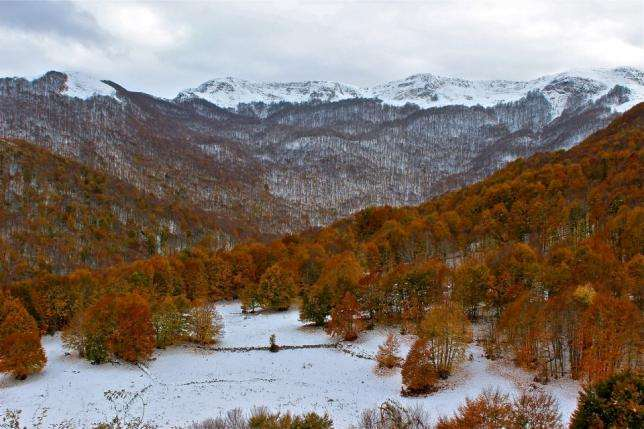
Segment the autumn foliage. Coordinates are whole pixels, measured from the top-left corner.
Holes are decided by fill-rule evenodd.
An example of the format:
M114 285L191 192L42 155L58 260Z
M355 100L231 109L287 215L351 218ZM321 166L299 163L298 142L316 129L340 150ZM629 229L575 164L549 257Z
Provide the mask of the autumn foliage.
M142 297L135 293L119 295L106 295L88 308L79 316L79 320L67 331L64 340L67 346L77 350L80 355L95 363L103 363L113 356L130 362L136 362L148 359L155 347L155 334L148 302Z
M454 367L464 359L466 347L471 340L471 331L470 324L463 311L457 303L447 303L434 306L429 309L418 330L418 336L426 341L429 352L429 358L437 374L442 378L446 378L452 371Z
M32 271L29 266L12 265L12 272L6 287L31 315L42 333L63 330L84 333L71 341L101 360L114 353L139 360L149 353L150 343L162 347L186 340L186 315L214 300L240 298L248 312L260 308L282 310L300 300L300 319L319 325L329 324L329 333L347 339L359 334L359 324L394 323L422 337L405 361L403 379L410 391L427 391L439 375L446 375L463 356L463 344L469 341L467 319L481 323L480 339L490 357L509 356L522 366L534 370L542 381L568 376L587 382L599 381L621 371L637 371L641 365L640 329L642 322L644 267L642 232L644 105L637 106L571 150L538 154L528 159L518 159L482 181L436 197L417 207L372 207L324 228L289 235L269 243L247 241L225 251L206 244L177 252L161 244L163 236L157 228L144 250L137 234L128 242L138 250L128 255L150 250L152 257L127 263L115 261L108 269L91 257L85 267L77 270L79 255L67 264L56 259L55 268ZM113 306L134 305L138 328ZM134 330L133 343L128 345L116 329ZM105 319L105 326L93 326L87 314ZM90 229L99 236L109 234L110 228ZM195 341L208 343L213 336L194 336ZM6 261L20 261L7 252Z
M357 339L359 333L362 329L362 322L360 319L360 308L355 298L350 292L346 292L344 296L340 301L333 309L331 313L331 319L326 328L327 332L331 335L342 339L346 341L353 341Z
M497 391L485 391L473 399L466 399L465 403L459 407L453 417L440 417L436 429L459 429L478 428L493 429L497 428L518 429L528 428L541 429L564 429L555 399L546 393L538 392L529 393L523 392L514 399Z
M4 372L12 375L18 379L24 379L29 375L36 373L42 370L46 362L46 357L40 343L40 335L35 322L19 301L0 293L0 373Z
M395 334L390 333L383 344L378 347L378 351L376 357L378 368L383 369L391 369L400 365L402 360L398 355L400 346L399 341Z
M403 385L402 394L407 396L411 396L429 393L433 392L436 388L436 384L438 380L439 376L433 363L431 353L427 340L422 337L415 341L408 354L403 364L401 372Z

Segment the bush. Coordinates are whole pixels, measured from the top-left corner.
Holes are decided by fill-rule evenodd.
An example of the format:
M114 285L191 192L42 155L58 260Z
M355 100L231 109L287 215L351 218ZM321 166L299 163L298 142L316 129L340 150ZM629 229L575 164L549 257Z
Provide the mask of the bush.
M191 425L189 429L332 429L333 425L332 421L326 414L322 416L312 412L299 416L294 416L289 413L273 413L264 407L259 407L253 409L249 418L246 418L241 410L237 409L228 412L225 416L206 420L202 422Z
M556 402L553 397L543 392L523 393L513 400L506 394L502 394L498 391L485 391L474 399L466 398L465 403L459 407L453 417L440 417L436 429L500 428L513 429L563 429L561 418Z
M586 387L580 395L577 408L572 417L570 429L578 429L592 427L617 428L639 428L644 427L644 384L641 377L629 372L614 375L603 381L592 384Z
M511 416L512 410L512 405L508 395L500 393L499 391L485 391L474 399L466 398L465 403L459 406L457 411L452 418L440 417L436 429L494 428L512 428L512 422Z
M394 334L389 334L387 338L383 344L379 346L378 351L376 355L376 360L380 369L391 369L395 367L399 366L402 360L397 354L399 350L399 342L397 338Z
M215 343L220 334L223 327L220 314L216 311L214 304L208 305L198 305L192 308L188 315L188 324L187 328L189 333L188 336L189 341L202 345L207 345Z
M227 412L225 416L204 420L203 422L191 424L188 429L249 429L248 423L241 409L236 408Z
M272 352L278 352L280 348L278 344L277 346L276 340L276 336L275 334L271 334L269 338L269 350Z
M429 419L423 409L418 406L410 408L405 407L394 401L389 401L382 404L380 407L363 411L360 423L356 426L351 428L360 429L427 429L431 427Z
M165 297L154 306L152 317L152 321L156 336L156 344L157 348L164 348L176 344L181 340L186 328L186 321L184 315L186 310L182 306L180 301L170 297Z

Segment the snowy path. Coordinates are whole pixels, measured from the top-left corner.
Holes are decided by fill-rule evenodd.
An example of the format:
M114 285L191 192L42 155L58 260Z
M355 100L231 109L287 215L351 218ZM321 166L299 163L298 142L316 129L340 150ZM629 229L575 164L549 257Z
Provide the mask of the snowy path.
M389 330L379 329L365 333L356 343L336 345L322 330L301 326L295 310L283 313L247 316L241 314L238 303L219 305L225 326L222 341L216 346L229 350L223 351L177 347L155 353L155 359L143 366L110 364L94 366L74 356L65 355L59 336L45 337L43 341L49 361L44 372L23 382L0 376L0 414L6 409L23 409L23 424L29 425L31 420L40 410L47 409L46 423L50 424L69 421L79 427L85 427L118 414L139 417L163 427L181 425L215 416L237 407L247 410L263 405L275 410L328 412L334 418L336 428L344 428L357 421L362 410L392 399L408 404L420 403L434 417L453 412L466 396L474 396L486 388L497 388L515 394L520 387L530 386L531 376L524 372L484 358L480 347L472 344L469 351L474 356L449 381L449 387L424 398L401 398L399 394L401 382L400 371L395 370L387 376L375 376L373 357ZM542 387L559 399L562 413L567 420L575 405L578 386L572 381L561 381ZM298 347L271 353L265 350L271 333L277 334L278 344ZM401 353L405 353L412 341L412 337L402 337ZM119 392L111 403L105 397L105 391Z

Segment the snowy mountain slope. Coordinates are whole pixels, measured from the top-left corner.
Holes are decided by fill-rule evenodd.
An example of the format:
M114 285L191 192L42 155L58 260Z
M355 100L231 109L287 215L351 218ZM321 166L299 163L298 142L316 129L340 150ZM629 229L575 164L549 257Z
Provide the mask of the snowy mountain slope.
M83 99L85 100L95 96L101 96L116 97L116 91L113 87L90 75L78 72L62 72L66 77L64 88L61 93L68 96Z
M355 86L342 83L323 81L287 82L256 82L229 77L210 80L196 88L187 89L179 93L176 99L181 100L193 98L202 98L220 107L229 108L235 108L241 103L248 103L261 102L268 104L283 102L300 103L315 101L330 102L353 98L358 98L362 96L363 90Z
M269 104L282 102L299 103L314 101L336 101L354 98L373 98L382 100L386 105L399 106L411 103L423 108L457 105L490 107L503 103L516 102L534 91L543 94L552 107L552 119L558 117L564 109L574 103L595 101L605 95L617 85L624 87L630 92L629 101L615 106L615 111L623 112L644 98L644 72L633 68L623 67L612 69L597 69L572 71L541 77L530 81L484 80L469 80L425 74L414 75L404 79L364 88L336 82L313 81L282 83L272 82L256 82L231 78L214 79L194 88L183 91L177 96L177 100L201 98L223 108L235 108L240 104L246 104L255 102Z
M429 74L415 75L403 80L386 83L367 90L370 95L392 105L402 105L409 102L416 104L423 108L457 105L491 107L501 103L516 102L531 92L541 92L553 107L553 117L559 116L573 96L578 96L587 101L595 101L606 94L617 85L627 88L631 93L630 102L616 106L616 110L622 112L635 105L637 101L644 99L644 71L625 67L613 69L599 69L571 71L542 77L529 81L510 81L504 80L476 81L436 76Z

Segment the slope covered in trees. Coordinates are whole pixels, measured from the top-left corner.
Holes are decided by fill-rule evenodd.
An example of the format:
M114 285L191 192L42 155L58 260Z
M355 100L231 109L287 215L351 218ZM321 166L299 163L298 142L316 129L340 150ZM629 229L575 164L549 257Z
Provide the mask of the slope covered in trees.
M179 198L223 218L238 219L265 234L283 234L329 223L369 206L418 204L442 192L479 180L519 156L525 157L539 151L571 147L591 133L606 126L620 112L643 99L641 70L622 68L590 74L568 73L528 82L470 82L424 75L384 85L378 91L363 93L364 98L331 97L325 102L323 85L304 85L305 97L293 86L295 98L270 97L270 104L261 103L256 88L239 89L250 97L236 109L226 110L221 98L202 97L190 90L173 101L129 90L111 81L100 81L74 74L51 72L31 81L19 78L0 78L0 136L25 139L119 179L160 198ZM204 88L234 95L235 82L213 82ZM87 92L73 96L77 78L87 79ZM289 93L287 86L277 85Z
M263 307L283 311L297 295L301 300L301 319L320 324L328 323L330 334L352 338L360 334L360 327L381 323L399 323L403 329L418 334L422 341L416 348L418 359L408 357L409 390L431 391L432 386L415 386L415 373L432 372L437 378L448 376L462 354L461 344L470 336L468 319L481 323L487 356L512 356L518 364L535 371L543 381L562 375L595 382L623 370L637 370L641 367L642 253L644 105L640 104L571 150L536 155L526 160L517 160L484 181L441 196L416 207L366 209L349 218L322 229L285 237L267 244L243 243L228 251L212 253L199 248L170 257L159 257L97 271L79 271L66 276L42 276L9 285L10 292L20 299L44 332L62 329L107 294L138 293L149 301L153 320L165 300L186 300L194 305L227 297L239 297L248 311ZM449 307L450 318L439 315ZM431 345L444 342L444 349Z
M236 232L229 222L222 222L212 215L179 201L161 200L141 192L132 186L93 170L76 162L57 156L26 142L14 140L0 140L0 282L30 277L41 271L62 274L79 267L94 268L110 266L123 261L145 258L159 253L164 254L193 245L207 239L214 246L227 246Z

